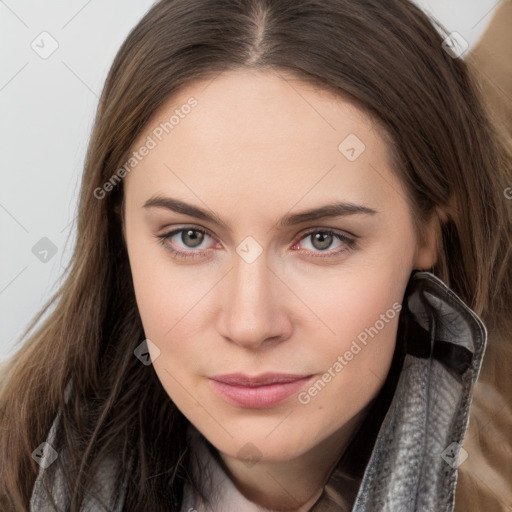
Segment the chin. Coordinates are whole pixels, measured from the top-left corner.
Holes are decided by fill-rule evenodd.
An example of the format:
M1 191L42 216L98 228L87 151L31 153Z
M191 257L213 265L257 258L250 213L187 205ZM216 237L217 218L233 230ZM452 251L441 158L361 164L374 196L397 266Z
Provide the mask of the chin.
M291 460L301 456L322 440L312 434L310 439L305 439L304 432L295 438L292 433L297 431L295 428L291 430L284 430L279 434L268 429L262 430L259 432L248 433L243 436L239 435L234 439L219 439L215 436L212 438L206 436L217 450L231 457L241 460L256 462L283 462Z

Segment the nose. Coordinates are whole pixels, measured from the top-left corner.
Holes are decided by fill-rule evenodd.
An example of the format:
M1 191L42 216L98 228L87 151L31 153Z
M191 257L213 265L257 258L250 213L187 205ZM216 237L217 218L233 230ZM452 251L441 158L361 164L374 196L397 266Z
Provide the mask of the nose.
M236 258L233 269L226 278L223 299L225 306L221 310L218 327L220 333L225 339L242 347L253 350L268 348L289 338L293 327L288 314L286 304L289 299L289 291L273 270L269 266L264 252L257 260L249 264L241 258Z

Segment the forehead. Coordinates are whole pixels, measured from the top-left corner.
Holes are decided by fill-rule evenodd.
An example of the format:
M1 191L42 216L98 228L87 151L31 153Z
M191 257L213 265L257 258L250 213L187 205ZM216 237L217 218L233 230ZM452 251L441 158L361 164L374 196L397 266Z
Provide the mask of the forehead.
M291 74L245 70L224 72L212 79L191 83L168 99L147 124L132 147L135 151L151 137L154 147L126 177L127 195L131 189L138 195L165 192L187 187L201 197L215 197L245 191L267 198L283 198L283 194L289 195L290 200L298 201L304 194L325 196L335 191L352 193L351 200L364 200L383 193L382 180L392 181L389 147L373 120L348 99L303 82Z

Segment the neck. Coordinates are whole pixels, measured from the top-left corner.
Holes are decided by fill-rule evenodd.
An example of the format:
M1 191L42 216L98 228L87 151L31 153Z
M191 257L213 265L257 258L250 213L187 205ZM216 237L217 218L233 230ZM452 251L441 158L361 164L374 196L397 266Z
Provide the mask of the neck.
M362 422L370 406L370 404L344 425L313 448L294 459L283 461L274 461L262 459L253 466L249 466L243 461L220 452L218 457L219 462L240 492L249 500L261 506L272 510L301 512L309 510L322 494L323 488L334 468Z

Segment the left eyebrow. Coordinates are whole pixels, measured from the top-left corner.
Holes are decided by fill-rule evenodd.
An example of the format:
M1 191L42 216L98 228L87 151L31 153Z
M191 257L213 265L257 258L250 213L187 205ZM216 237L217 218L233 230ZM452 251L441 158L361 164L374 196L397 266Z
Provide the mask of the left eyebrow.
M279 220L278 225L280 228L284 228L316 220L327 218L341 217L355 215L375 215L379 212L374 209L361 205L345 202L336 202L292 214L286 214ZM229 232L232 232L227 223L214 213L210 213L203 209L180 200L173 198L161 196L154 196L144 203L143 208L157 207L168 209L175 212L197 218L206 221L223 228Z
M377 215L377 210L361 205L344 202L336 202L319 207L292 214L287 214L279 221L278 225L281 227L287 227L315 220L326 218L342 217L347 216L364 214L365 215Z

